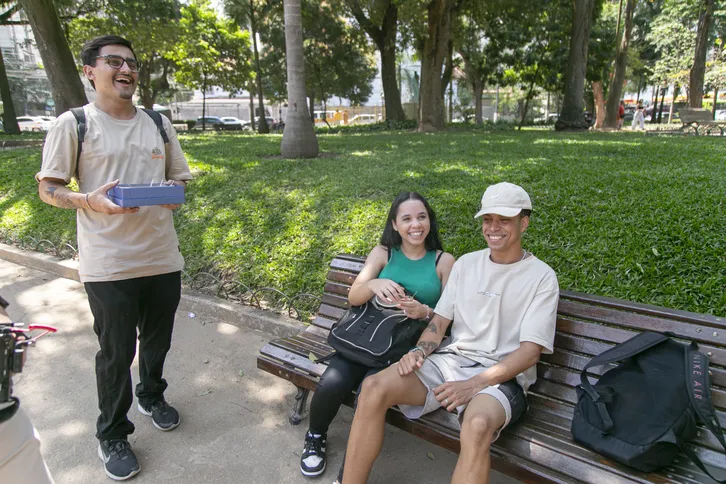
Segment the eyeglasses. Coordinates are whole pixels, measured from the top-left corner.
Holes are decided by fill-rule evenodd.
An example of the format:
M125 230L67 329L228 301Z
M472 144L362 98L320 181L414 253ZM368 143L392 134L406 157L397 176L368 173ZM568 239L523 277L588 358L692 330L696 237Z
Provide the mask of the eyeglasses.
M125 58L121 56L112 54L107 55L97 56L96 59L102 58L106 60L107 64L111 67L115 69L121 69L125 61L130 71L134 72L138 72L138 60L130 58Z

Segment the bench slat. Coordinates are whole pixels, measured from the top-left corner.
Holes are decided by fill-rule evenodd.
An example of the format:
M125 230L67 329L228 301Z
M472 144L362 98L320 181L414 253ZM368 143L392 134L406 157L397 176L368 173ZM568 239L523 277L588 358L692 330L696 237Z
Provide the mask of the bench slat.
M329 281L347 285L347 286L351 286L356 278L357 274L348 272L344 272L335 270L330 270L327 275L327 280Z
M345 310L337 307L331 306L329 304L323 303L320 307L318 314L327 318L335 321L339 320L341 316L345 313Z
M607 323L625 328L629 328L641 331L671 332L702 343L707 343L718 346L726 346L726 330L712 328L699 324L685 324L681 322L633 313L627 313L602 307L591 306L577 302L561 300L558 306L558 314L591 320L601 323Z
M349 308L349 304L347 296L345 297L327 293L322 296L322 302L327 305L340 309L344 311Z
M319 363L314 363L306 357L303 357L295 353L276 346L270 343L266 345L261 349L261 353L266 356L279 360L290 366L300 369L316 377L321 376L327 366Z
M350 285L333 282L327 282L324 287L324 292L345 297L347 298L350 290Z
M311 324L321 329L321 330L329 332L337 321L326 317L318 316L312 321Z
M330 265L332 269L355 272L356 276L360 271L365 263L363 261L359 261L348 259L338 257L334 259Z
M708 326L721 327L726 328L726 319L708 314L697 313L668 308L601 296L572 291L563 290L560 294L561 299L576 301L588 304L648 315L660 318L665 318L690 323L703 324Z

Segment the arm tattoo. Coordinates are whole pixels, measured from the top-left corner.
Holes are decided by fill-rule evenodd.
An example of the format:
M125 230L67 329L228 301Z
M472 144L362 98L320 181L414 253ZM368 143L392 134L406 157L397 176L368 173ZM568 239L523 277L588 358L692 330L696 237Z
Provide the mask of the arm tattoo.
M56 185L50 185L46 187L47 202L52 205L59 208L65 208L74 209L79 208L70 198L70 193L63 193L56 194L56 192L59 187Z
M420 341L417 346L418 346L423 349L425 353L427 356L431 354L438 346L438 344L432 341Z
M437 334L438 328L436 324L432 322L430 323L429 323L425 330L425 331L429 331L435 334Z

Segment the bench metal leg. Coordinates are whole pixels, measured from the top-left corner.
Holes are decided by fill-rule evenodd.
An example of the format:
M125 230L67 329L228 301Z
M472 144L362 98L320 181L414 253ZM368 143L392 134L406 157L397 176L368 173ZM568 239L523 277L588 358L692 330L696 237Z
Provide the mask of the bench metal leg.
M294 425L298 425L303 419L302 415L305 409L310 391L301 387L297 387L298 389L295 399L293 411L289 419L290 424Z

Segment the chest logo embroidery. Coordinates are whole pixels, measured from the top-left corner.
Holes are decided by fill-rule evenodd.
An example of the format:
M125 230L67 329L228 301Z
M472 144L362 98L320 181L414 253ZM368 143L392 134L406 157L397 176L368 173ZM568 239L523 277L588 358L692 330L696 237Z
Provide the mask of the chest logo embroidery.
M164 159L164 156L160 149L158 147L154 147L152 151L152 157L151 155L152 160L160 159Z
M481 295L487 296L492 298L501 296L501 294L500 293L484 291L478 291L477 293Z

